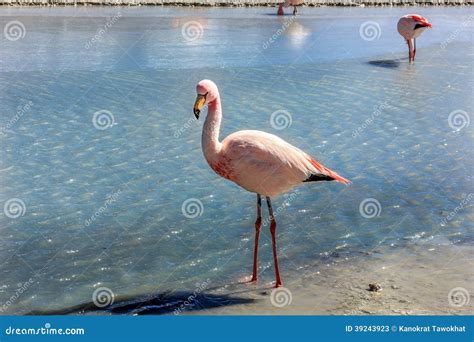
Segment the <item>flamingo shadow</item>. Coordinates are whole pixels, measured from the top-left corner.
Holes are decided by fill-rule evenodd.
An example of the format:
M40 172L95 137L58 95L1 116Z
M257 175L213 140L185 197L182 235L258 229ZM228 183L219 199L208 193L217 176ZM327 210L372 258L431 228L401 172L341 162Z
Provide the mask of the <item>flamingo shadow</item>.
M149 315L178 314L188 311L200 311L215 308L234 305L253 303L254 299L240 297L229 294L225 295L220 295L210 294L203 292L199 293L187 291L177 292L169 291L152 295L142 295L118 298L114 300L113 304L103 307L98 307L92 302L85 303L56 310L45 310L31 311L26 315L63 315L78 314L76 315L89 314L134 315Z
M400 62L408 58L397 59L377 60L373 60L368 62L369 65L386 68L397 68L400 66Z
M263 15L274 16L281 16L279 17L286 16L293 16L293 14L291 13L284 13L283 15L279 15L276 13L266 13Z

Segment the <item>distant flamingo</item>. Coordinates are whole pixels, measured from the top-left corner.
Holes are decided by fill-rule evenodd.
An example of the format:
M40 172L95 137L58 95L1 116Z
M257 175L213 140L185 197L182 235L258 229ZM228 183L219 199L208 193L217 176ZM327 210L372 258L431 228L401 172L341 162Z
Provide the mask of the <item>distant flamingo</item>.
M284 3L280 3L279 6L277 13L277 15L284 15L283 7L287 7L292 6L294 7L293 14L294 15L298 14L297 13L297 6L300 6L303 2L303 0L285 0L285 2Z
M416 38L418 38L425 29L433 27L431 23L429 23L427 19L419 15L415 14L410 14L402 17L398 22L397 29L400 34L406 41L408 45L409 51L409 61L413 63L415 58L416 52Z
M194 106L194 115L198 120L204 104L208 104L208 113L202 130L202 148L205 158L212 169L220 176L234 182L246 190L257 194L257 218L255 224L256 229L253 262L253 269L252 282L257 280L257 261L259 237L262 219L261 212L261 196L265 196L269 213L276 281L275 288L282 285L279 269L276 242L276 223L271 203L271 197L278 195L304 182L323 181L336 181L347 185L349 181L322 165L306 153L274 135L256 130L246 130L235 132L220 142L219 137L222 116L221 101L217 86L211 80L202 80L196 85L197 96Z

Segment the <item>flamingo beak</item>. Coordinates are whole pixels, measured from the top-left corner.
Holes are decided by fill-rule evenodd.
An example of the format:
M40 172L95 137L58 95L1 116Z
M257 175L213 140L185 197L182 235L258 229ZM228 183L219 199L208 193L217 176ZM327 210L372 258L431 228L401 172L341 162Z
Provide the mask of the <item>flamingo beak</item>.
M427 21L429 20L424 20L420 22L423 26L430 28L432 28L432 24Z
M196 99L195 102L193 111L196 118L197 119L199 119L199 116L202 108L205 104L206 100L206 97L207 96L198 94Z

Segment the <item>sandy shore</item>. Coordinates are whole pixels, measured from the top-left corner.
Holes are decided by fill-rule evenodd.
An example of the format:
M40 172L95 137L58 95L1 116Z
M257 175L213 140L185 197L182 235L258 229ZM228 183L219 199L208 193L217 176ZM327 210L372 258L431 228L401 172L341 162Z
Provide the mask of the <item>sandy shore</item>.
M422 249L408 248L401 252L385 253L375 253L359 261L343 260L334 265L322 265L317 267L318 271L308 272L298 281L292 281L287 277L285 286L291 293L291 303L280 308L273 306L271 300L271 288L248 285L238 285L219 290L216 294L230 294L254 299L255 303L230 306L204 311L206 314L219 315L261 314L284 315L455 315L472 314L474 310L474 299L470 298L474 292L473 256L474 247L462 247L444 246L442 247ZM378 283L382 289L377 292L368 291L369 283ZM282 293L279 304L289 302ZM202 314L202 311L192 311L188 314Z

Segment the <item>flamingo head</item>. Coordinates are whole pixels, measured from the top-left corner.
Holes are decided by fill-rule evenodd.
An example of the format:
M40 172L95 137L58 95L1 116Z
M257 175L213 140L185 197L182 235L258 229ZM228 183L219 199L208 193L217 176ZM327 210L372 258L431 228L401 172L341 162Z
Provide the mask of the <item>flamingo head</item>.
M417 25L420 25L417 27L425 27L432 28L432 24L430 23L429 23L428 19L419 15L414 14L410 17L415 21Z
M205 79L200 81L196 86L197 98L196 98L193 111L196 119L199 119L200 112L205 105L214 101L219 97L218 89L216 85L213 81Z
M411 14L401 17L397 25L398 32L406 39L409 40L418 37L424 30L428 28L432 28L432 24L425 18L420 15L414 14Z

